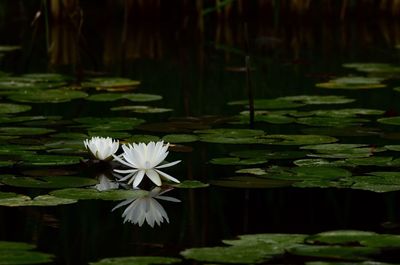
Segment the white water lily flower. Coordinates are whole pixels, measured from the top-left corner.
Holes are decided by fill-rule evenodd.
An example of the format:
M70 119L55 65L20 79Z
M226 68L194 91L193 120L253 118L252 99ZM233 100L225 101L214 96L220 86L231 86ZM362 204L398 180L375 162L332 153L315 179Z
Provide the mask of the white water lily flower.
M117 140L113 140L112 138L108 137L107 138L101 137L91 137L93 138L84 140L84 144L86 149L88 149L93 156L97 159L102 160L107 160L111 158L114 153L118 150L119 146L119 141Z
M124 219L124 223L128 221L134 224L139 224L137 225L142 226L145 221L153 228L155 223L159 226L163 223L164 219L169 223L169 219L167 214L165 210L161 204L156 199L163 200L174 202L181 202L177 199L172 197L161 195L167 192L172 189L169 189L161 192L161 188L157 187L152 190L146 195L142 197L138 197L131 199L127 199L120 203L112 209L112 211L125 205L129 205L124 211L122 215Z
M167 156L169 152L167 150L169 146L168 142L165 146L163 141L156 142L151 142L146 145L145 143L122 145L124 153L119 156L113 155L116 160L126 166L130 167L132 169L124 170L119 170L115 169L114 171L120 173L129 173L119 180L124 181L130 179L128 184L132 183L133 187L137 187L140 183L145 175L157 186L162 186L161 178L175 182L180 184L180 181L173 177L159 170L159 169L169 167L181 162L180 160L165 164L161 164Z

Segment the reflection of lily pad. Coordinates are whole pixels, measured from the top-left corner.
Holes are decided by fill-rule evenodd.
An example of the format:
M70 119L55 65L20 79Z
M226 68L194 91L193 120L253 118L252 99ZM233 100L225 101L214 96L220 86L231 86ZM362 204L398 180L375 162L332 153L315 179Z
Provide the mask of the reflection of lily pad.
M80 177L64 176L54 176L52 177L46 176L34 178L33 177L11 176L5 176L0 178L0 181L5 184L11 186L30 188L44 188L48 189L80 187L85 186L94 185L98 182L94 179Z
M161 100L162 98L161 96L157 95L150 94L134 93L100 93L102 94L97 94L89 96L86 100L95 101L101 101L99 102L108 101L113 101L125 99L134 102L147 102Z
M132 264L139 265L152 265L173 264L181 262L181 260L177 258L164 257L156 256L136 256L134 257L122 257L106 258L96 262L91 262L88 264L93 265L134 265Z
M95 189L73 188L58 190L49 193L52 195L57 197L70 199L81 200L121 200L145 196L149 193L143 190L113 190L99 191Z
M23 105L6 103L0 103L0 114L16 113L23 112L27 111L31 109L31 106L27 105Z
M172 184L170 185L176 188L186 188L190 189L195 188L201 188L208 187L209 185L209 184L201 182L202 181L194 180L186 180L178 184Z
M50 89L46 90L20 90L17 92L10 95L9 98L14 101L20 102L37 103L55 103L66 102L70 101L74 99L84 98L88 96L87 94L81 91L78 91L66 89Z

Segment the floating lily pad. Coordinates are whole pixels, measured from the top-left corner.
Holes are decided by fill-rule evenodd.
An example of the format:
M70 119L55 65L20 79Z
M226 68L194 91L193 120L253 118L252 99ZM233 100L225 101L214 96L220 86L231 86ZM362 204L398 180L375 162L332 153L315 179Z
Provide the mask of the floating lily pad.
M267 159L260 157L262 158L255 158L241 159L237 157L222 157L220 158L215 158L211 160L210 161L211 164L222 165L254 165L267 163L268 161Z
M94 179L80 177L66 176L55 176L51 177L47 176L32 178L34 177L10 176L4 176L0 178L0 182L10 186L22 187L27 188L38 188L51 189L77 187L88 186L97 184L97 181Z
M52 166L69 165L77 164L83 159L82 157L74 156L57 155L29 154L24 154L21 159L23 164L25 165L42 166Z
M154 256L136 256L134 257L122 257L106 258L96 262L91 262L88 264L93 265L134 265L132 264L139 265L152 265L173 264L181 262L181 260L177 258L166 257Z
M57 190L50 193L52 195L57 197L78 200L121 200L133 198L138 197L142 197L148 194L148 192L143 190L113 190L99 191L95 189L81 188L70 188L68 189Z
M0 114L18 113L28 111L31 109L31 106L27 105L12 104L6 103L0 103Z
M277 145L302 145L315 144L330 143L335 142L338 140L336 138L328 136L318 135L265 135L261 137L260 138L260 143L272 144Z
M339 144L336 143L332 144L314 145L308 146L304 146L300 148L305 149L317 151L319 154L308 154L312 157L335 158L352 158L367 157L371 156L376 152L381 152L387 150L384 148L380 148L363 144Z
M257 109L284 109L295 108L300 107L305 105L301 103L297 103L289 100L279 99L257 99L255 100L254 101L254 108ZM239 100L241 101L237 101L229 102L228 105L247 105L249 104L248 100Z
M293 255L302 256L324 258L357 261L367 260L371 256L375 255L380 254L380 250L376 248L367 247L347 246L320 246L304 245L296 246L288 249L289 253Z
M36 246L22 242L0 241L0 264L30 264L39 264L51 262L53 258L53 255L49 254L42 253L37 251L32 251Z
M209 184L201 182L202 181L194 180L186 180L178 184L172 184L170 185L176 188L186 188L190 189L195 188L201 188L208 187L209 185Z
M165 142L176 143L187 143L194 142L198 140L198 138L196 135L184 134L168 134L170 135L166 135L161 139L164 140Z
M274 166L269 168L266 172L265 177L277 179L281 179L297 181L308 180L333 180L338 179L343 177L347 177L351 176L351 172L345 169L336 167L302 167L286 168Z
M382 78L371 77L355 76L352 76L348 77L341 77L330 80L329 82L321 83L316 84L316 86L321 88L336 89L366 89L381 88L386 87L386 85L381 83L382 79Z
M367 73L370 75L389 78L392 77L397 77L400 72L400 67L395 65L384 63L347 63L342 65L344 66L342 67L351 68L352 68L358 71Z
M130 137L125 139L123 142L130 143L138 143L142 142L144 143L148 143L152 141L156 142L157 141L160 139L158 136L150 135L131 135Z
M111 77L99 77L95 78L91 78L86 81L82 83L82 87L91 87L104 89L105 88L113 88L128 87L132 87L140 85L140 81L128 79L129 78Z
M396 87L395 86L394 91L400 92L400 87Z
M150 94L136 93L100 93L102 94L98 94L92 95L85 99L92 101L97 101L101 102L106 101L113 101L125 99L134 102L147 102L161 100L163 96Z
M294 118L286 116L285 115L272 112L268 111L255 111L254 115L254 121L257 122L266 122L274 124L286 124L294 122L295 120ZM237 115L235 121L229 122L232 124L248 124L249 122L249 111L242 111L238 117Z
M329 161L325 159L320 158L316 158L314 159L302 159L293 161L294 164L301 167L317 167L321 166L326 167L333 167L348 166L350 165L343 160L339 160Z
M28 73L30 74L25 74L20 77L28 81L28 80L32 82L61 82L68 81L72 80L72 77L56 73Z
M69 199L55 197L50 195L44 195L38 196L33 199L32 200L29 196L21 195L21 196L10 198L4 199L0 199L0 206L16 207L25 206L53 206L76 203L78 201Z
M381 115L385 113L385 111L376 109L371 109L353 108L350 108L346 109L341 109L323 110L319 110L309 112L311 113L318 116L335 117L340 117L338 118L347 117L352 117L358 115Z
M308 134L316 134L320 135L337 136L355 137L364 136L377 136L381 134L381 132L378 128L374 128L362 126L354 126L346 125L348 126L340 127L318 127L306 128L302 130L303 133Z
M199 130L194 132L200 135L199 136L200 141L212 143L240 144L250 144L259 142L257 138L265 133L261 130L241 129L229 129L223 128L225 129L219 129Z
M127 111L137 113L162 113L174 111L172 110L174 109L162 108L147 106L139 106L135 105L133 106L123 106L115 107L111 108L111 111Z
M273 151L269 149L261 149L253 150L255 149L251 150L246 150L231 152L230 155L236 157L249 159L250 158L255 158L274 159L289 159L300 158L304 157L309 153L306 151L293 151L289 150L277 151Z
M395 151L400 151L400 145L385 145L384 148L388 149L386 150Z
M381 118L377 120L380 123L394 125L400 125L400 116L395 116L397 117L393 117Z
M2 94L7 95L15 93L23 93L23 91L31 91L29 90L35 91L46 90L50 88L54 88L66 85L65 81L59 82L38 82L38 81L23 77L11 77L5 76L7 77L0 77L0 89Z
M400 172L372 172L367 176L354 176L350 179L355 182L352 186L353 189L360 189L372 191L377 192L384 192L395 191L400 190Z
M145 122L143 119L141 119L130 117L116 117L108 118L88 117L83 117L81 118L77 118L73 120L81 124L85 127L88 127L90 131L96 132L97 131L104 132L109 131L130 130L136 127L136 126Z
M373 156L369 157L361 158L350 158L346 159L346 163L355 165L360 166L400 166L400 159L393 159L393 157Z
M358 118L352 117L330 117L314 116L312 117L306 117L298 118L296 121L297 123L306 125L315 126L340 127L344 127L358 125L365 123L370 121L367 119Z
M277 98L279 100L298 101L304 104L311 105L333 104L343 104L350 103L355 101L354 99L346 98L345 96L327 95L329 96L315 95L300 95L298 96L289 96Z
M11 45L1 45L0 48L0 52L12 52L10 51L20 50L21 48L21 46Z
M40 90L36 89L30 90L20 90L17 92L10 95L8 99L19 102L38 103L56 103L67 102L75 99L84 98L88 96L85 92L72 90L63 88L61 89L54 89Z
M5 135L16 135L20 136L31 135L41 135L50 133L55 131L51 129L50 129L35 127L30 127L32 128L26 127L0 127L0 134Z

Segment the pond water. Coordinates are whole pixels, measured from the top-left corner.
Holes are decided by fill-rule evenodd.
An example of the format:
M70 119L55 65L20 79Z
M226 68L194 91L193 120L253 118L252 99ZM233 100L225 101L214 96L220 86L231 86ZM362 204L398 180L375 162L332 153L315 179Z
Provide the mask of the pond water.
M400 262L400 135L399 28L398 21L383 19L349 18L344 21L326 18L289 21L264 17L258 13L253 16L222 19L210 8L202 17L192 10L168 8L148 21L149 13L135 16L119 6L102 2L94 9L93 4L81 1L84 19L67 21L47 17L45 1L19 4L4 3L1 25L0 62L0 171L0 264L255 264L394 264ZM116 171L125 169L118 161L94 160L83 141L96 136L111 137L121 144L145 143L161 141L170 143L167 162L182 161L161 171L180 180L180 184L164 181L159 188L146 177L136 189Z

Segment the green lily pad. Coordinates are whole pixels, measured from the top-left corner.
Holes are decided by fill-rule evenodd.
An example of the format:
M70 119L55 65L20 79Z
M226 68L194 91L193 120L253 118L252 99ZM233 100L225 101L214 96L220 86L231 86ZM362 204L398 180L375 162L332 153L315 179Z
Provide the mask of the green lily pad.
M367 73L370 75L376 76L385 77L389 78L393 76L396 77L400 72L400 67L391 64L381 63L348 63L341 65L344 67L348 68L352 68L358 71Z
M376 248L351 246L323 246L303 245L299 245L301 246L296 246L288 249L289 253L293 255L310 257L321 258L338 259L342 260L359 261L368 260L370 256L374 256L375 255L380 254L380 250Z
M168 134L170 135L166 135L161 139L164 140L165 142L176 143L187 143L194 142L198 140L198 138L196 135L184 134Z
M98 77L96 78L91 78L81 84L82 87L106 88L127 87L132 87L140 85L141 82L136 80L132 80L127 78L113 77Z
M343 177L347 177L351 176L351 172L345 169L336 167L302 167L286 168L274 166L269 168L266 172L265 177L269 178L278 179L291 180L295 181L310 180L333 180L338 179Z
M53 258L53 255L39 252L33 250L36 246L22 242L0 241L0 264L39 264L51 262Z
M77 156L55 155L49 155L26 153L28 154L23 154L22 158L21 158L23 165L42 166L51 166L70 165L77 164L84 158Z
M21 46L11 45L1 45L0 47L0 51L1 53L5 52L9 52L17 50L20 50L21 48Z
M229 155L234 157L245 158L249 159L252 158L256 159L257 158L272 159L270 160L277 159L292 159L305 157L308 153L309 152L303 151L293 151L289 150L277 151L273 151L269 149L254 149L252 150L244 150L232 152Z
M400 116L395 116L397 117L393 117L381 118L377 120L380 123L392 125L400 125Z
M0 77L0 89L2 93L2 94L7 95L15 93L19 93L23 91L28 91L30 90L35 91L46 90L50 88L54 88L67 85L64 81L58 82L39 82L36 80L30 78L20 77L11 77L5 76L7 77Z
M259 137L262 143L278 145L306 145L315 144L330 143L335 142L338 140L336 138L328 136L318 135L265 135L261 137Z
M386 85L381 83L382 79L383 78L371 77L355 76L352 76L348 77L341 77L330 80L329 82L321 83L316 84L316 86L321 88L336 89L366 89L381 88L386 87Z
M377 136L381 134L381 131L377 128L368 127L362 126L355 126L347 125L349 126L339 127L314 127L302 129L301 131L306 134L316 134L320 135L337 136L356 137L363 136Z
M293 161L294 164L301 167L320 167L318 166L327 167L333 167L350 166L343 160L339 160L329 161L325 159L320 158L316 158L314 159L302 159Z
M262 158L255 158L241 159L237 157L222 157L220 158L215 158L211 160L210 161L211 164L222 165L254 165L267 163L268 161L267 159L260 157Z
M76 99L84 98L88 96L85 92L73 90L62 88L58 89L54 89L40 90L36 89L32 90L20 90L10 95L9 98L10 100L19 102L38 103L56 103L67 102Z
M181 262L181 260L177 258L166 257L154 256L136 256L134 257L122 257L106 258L96 262L91 262L88 264L93 265L134 265L132 264L139 265L144 265L173 264Z
M76 187L88 186L97 184L97 181L94 179L80 177L66 176L55 176L51 177L47 176L32 178L34 177L10 176L4 176L0 178L0 182L10 186L22 187L27 188L35 188L54 189Z
M69 188L67 189L57 190L50 193L51 195L62 198L78 200L120 200L129 199L137 197L142 197L148 194L148 192L143 190L113 190L99 191L95 189L81 188Z
M273 112L267 111L255 111L254 116L254 121L257 122L266 122L274 124L286 124L291 123L295 121L295 119L291 117L288 117L282 114L278 114ZM248 124L249 122L249 111L244 111L239 114L241 115L236 116L234 121L230 122L232 124Z
M23 105L6 103L0 103L0 114L4 114L17 113L28 111L31 109L31 106L27 105Z
M30 74L25 74L21 76L21 78L31 82L61 82L68 81L72 80L72 77L56 73L28 73Z
M95 133L97 131L104 132L109 131L130 130L141 124L145 122L143 119L141 119L130 117L113 117L108 118L88 117L84 117L80 118L77 118L73 120L82 124L82 126L89 128L89 130Z
M55 197L50 195L44 195L38 196L33 199L32 200L29 196L21 195L21 196L10 198L4 199L0 199L0 206L16 207L25 206L53 206L76 203L78 201L69 199Z
M372 172L367 176L354 176L350 178L354 183L352 186L353 189L360 189L372 191L377 192L387 192L400 190L400 172Z
M319 152L316 154L310 154L309 156L313 157L332 158L359 158L372 156L376 152L381 152L387 150L384 148L379 148L370 146L366 144L339 144L335 143L333 144L314 145L308 146L304 146L300 148L302 149L313 150Z
M396 87L395 86L394 91L399 92L400 92L400 87Z
M134 102L147 102L161 100L163 96L150 94L136 93L101 93L99 94L92 95L87 98L86 99L90 101L97 101L101 102L110 101L122 100L123 99L128 100Z
M131 135L130 137L125 139L124 142L131 143L140 143L138 142L148 143L152 141L156 142L160 140L161 139L157 136L153 135Z
M172 187L179 188L186 188L190 189L195 188L201 188L208 187L209 185L209 184L201 182L202 181L194 180L186 180L178 184L171 184Z
M312 111L309 113L311 113L318 116L333 117L340 117L338 118L347 117L353 117L357 115L381 115L385 113L385 111L376 109L371 109L353 108L349 108L347 109L341 109L321 110Z
M254 101L254 108L258 110L259 109L284 109L295 108L300 107L305 105L303 104L294 102L289 100L279 99L257 99L255 100ZM239 100L241 101L237 101L229 102L228 105L248 105L248 100Z
M298 118L296 121L297 123L306 125L315 126L339 127L343 127L350 126L359 125L370 121L367 119L358 118L354 117L329 117L317 116L313 116L311 117L306 117Z
M316 95L299 95L297 96L289 96L277 98L279 100L298 101L304 104L311 105L333 104L343 104L350 103L356 101L353 99L347 98L343 96L330 95L326 96Z
M346 163L350 165L353 164L353 165L362 166L400 166L400 159L398 159L394 160L393 157L375 156L370 156L372 157L358 158L350 158L346 159Z
M217 129L199 130L194 132L200 135L199 136L200 141L212 143L240 144L250 144L259 142L257 138L265 133L261 130L241 129L229 129L223 128L225 129Z
M20 136L31 135L41 135L50 133L55 131L51 129L50 129L35 127L30 127L32 128L26 127L0 127L0 134L5 135L16 135Z
M133 106L123 106L115 107L111 108L111 111L127 111L137 113L162 113L174 111L172 110L174 109L162 108L147 106L139 106L135 105Z
M384 148L388 149L386 150L395 151L400 151L400 145L385 145Z

